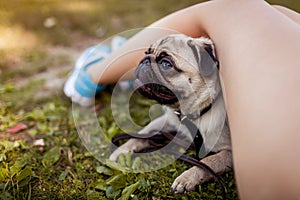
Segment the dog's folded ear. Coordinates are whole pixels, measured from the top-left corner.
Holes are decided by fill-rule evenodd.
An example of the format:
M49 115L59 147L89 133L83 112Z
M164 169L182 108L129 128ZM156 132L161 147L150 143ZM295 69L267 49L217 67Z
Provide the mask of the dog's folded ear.
M201 74L205 77L207 77L213 74L213 72L219 68L219 63L216 57L213 44L212 41L206 38L198 38L196 39L192 39L188 40L188 44L192 50L196 60L197 60L198 66Z

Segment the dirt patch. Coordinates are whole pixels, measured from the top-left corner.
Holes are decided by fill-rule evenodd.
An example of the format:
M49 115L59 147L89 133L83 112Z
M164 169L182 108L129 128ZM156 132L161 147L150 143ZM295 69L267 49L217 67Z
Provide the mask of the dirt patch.
M0 141L6 140L13 141L23 140L27 142L31 142L33 139L25 132L27 131L21 131L23 132L15 133L13 134L4 132L0 132Z

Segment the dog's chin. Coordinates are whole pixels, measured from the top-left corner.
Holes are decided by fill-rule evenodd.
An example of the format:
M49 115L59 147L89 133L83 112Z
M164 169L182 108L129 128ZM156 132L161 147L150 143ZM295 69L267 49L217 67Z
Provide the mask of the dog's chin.
M175 94L168 88L162 85L154 83L148 83L144 84L138 79L136 79L134 83L134 86L139 93L145 97L155 100L161 104L170 105L174 104L178 102L178 100Z

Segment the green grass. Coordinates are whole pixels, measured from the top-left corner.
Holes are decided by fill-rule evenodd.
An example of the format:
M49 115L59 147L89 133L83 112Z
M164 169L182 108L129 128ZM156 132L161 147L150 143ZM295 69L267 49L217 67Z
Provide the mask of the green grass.
M113 34L133 28L143 27L165 15L199 1L193 0L166 0L147 0L143 1L133 0L124 1L110 0L16 0L0 0L0 34L8 37L7 46L0 46L0 195L0 199L125 199L133 194L132 199L216 199L220 198L220 190L214 180L198 186L197 191L182 195L174 195L169 190L171 184L178 175L191 166L181 162L177 161L161 169L145 173L132 173L119 171L97 160L84 146L77 133L70 103L59 90L50 96L39 98L37 93L45 90L44 85L45 80L40 79L32 80L22 86L17 86L20 80L28 79L38 73L70 64L71 59L66 55L50 54L49 48L54 46L72 48L76 48L80 44L85 44L87 38L101 41ZM98 96L97 105L101 108L97 110L97 120L103 129L103 133L110 137L121 132L113 119L110 106L110 98L111 90L109 89ZM152 102L138 97L131 102L131 113L137 124L144 125L149 122L148 109ZM238 199L233 172L229 172L221 176L226 188L226 195L228 199ZM28 128L18 133L9 133L8 129L18 123L24 123ZM300 2L292 0L281 2L299 11L300 7ZM55 27L47 28L43 25L48 17L53 17L56 21ZM129 162L125 157L122 162L130 168L138 162L133 159ZM35 141L43 138L45 144L41 146L33 145ZM99 146L98 151L108 151ZM65 76L66 72L62 71L60 76ZM271 2L279 4L279 0ZM7 33L8 28L13 31Z
M87 0L89 1L79 0L66 1L50 0L41 1L37 0L14 0L10 1L0 1L0 15L2 23L6 25L18 25L27 30L32 31L37 34L45 42L53 44L68 45L73 42L70 34L78 33L87 34L97 37L106 37L112 34L132 28L143 27L165 15L171 12L200 1L192 0L186 1L182 0L176 1L176 5L173 0L166 0L162 2L158 0L148 1L131 0L122 2L115 0ZM47 28L43 25L45 20L50 17L55 18L56 22L55 27ZM104 35L98 33L100 28L104 31Z
M94 38L100 41L114 34L134 28L141 28L158 19L166 14L197 2L196 0L188 0L190 1L178 0L175 5L172 0L165 0L163 3L157 0L141 2L137 0L124 1L121 3L116 0L74 0L70 1L48 0L43 1L35 0L12 0L10 1L0 0L0 34L5 43L0 46L0 75L3 71L6 75L1 77L0 81L14 80L19 76L29 76L47 69L60 66L60 64L53 63L57 58L50 57L46 54L48 46L63 46L72 47L84 44L86 39ZM44 25L45 21L50 18L54 18L56 22L54 26L48 28ZM63 63L68 65L68 62Z
M199 192L193 192L183 195L174 195L169 190L171 184L175 177L191 166L178 161L170 165L159 170L145 173L131 173L118 171L105 165L97 160L82 146L82 142L78 137L75 127L69 103L60 98L53 98L41 103L34 104L34 108L19 110L15 110L16 101L7 97L7 101L2 103L0 111L1 116L0 119L1 124L0 131L5 136L0 143L0 198L5 199L104 199L126 199L125 196L134 194L134 199L150 199L153 197L160 199L215 199L220 197L220 191L217 184L213 181L202 185L198 188ZM115 129L111 114L110 108L107 107L98 112L99 121L104 130L104 134L108 134L110 129ZM25 139L10 141L10 135L4 131L9 127L20 122L26 124L29 128L22 132L26 134ZM222 176L222 178L226 186L228 199L237 199L237 195L232 171ZM136 122L141 124L149 122L147 115L147 105L145 108L145 102L141 105L138 100L134 104L138 105L132 108L132 112L141 113L140 117L145 120ZM20 91L7 87L2 90L1 95L10 96L17 96ZM110 98L110 91L103 92L101 104L105 105L109 104ZM46 145L42 146L34 146L32 142L38 139L44 139ZM132 159L131 163L136 162ZM29 87L27 91L31 92ZM140 111L142 106L143 112ZM105 123L102 119L106 119Z

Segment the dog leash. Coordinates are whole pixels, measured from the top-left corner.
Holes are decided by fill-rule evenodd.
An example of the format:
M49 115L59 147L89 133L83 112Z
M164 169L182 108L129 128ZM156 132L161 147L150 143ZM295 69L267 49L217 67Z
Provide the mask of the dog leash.
M171 141L175 143L179 146L186 148L188 145L188 149L195 149L196 144L189 144L183 140L178 139L173 135L177 133L170 133L159 131L154 131L152 132L147 134L143 134L143 138L140 138L138 134L119 134L115 136L112 138L112 142L115 146L119 146L119 142L122 140L131 139L131 138L136 139L147 139L149 142L153 147L152 149L147 149L146 153L147 152L151 152L160 149L166 145L168 141ZM226 199L226 195L225 188L221 180L217 174L208 166L204 163L199 160L172 150L162 149L165 153L167 153L176 157L180 160L184 162L198 167L202 169L206 172L211 175L213 179L217 182L221 190L222 195L222 199Z
M187 127L193 139L193 143L195 147L196 154L196 158L199 160L200 159L199 152L200 154L200 149L203 143L203 138L201 134L200 129L190 120L194 118L192 115L184 115L179 111L174 111L174 114L177 115L177 116L181 123ZM200 112L200 116L199 118L205 114L211 109L212 105L213 104L208 104L210 105L206 107Z

